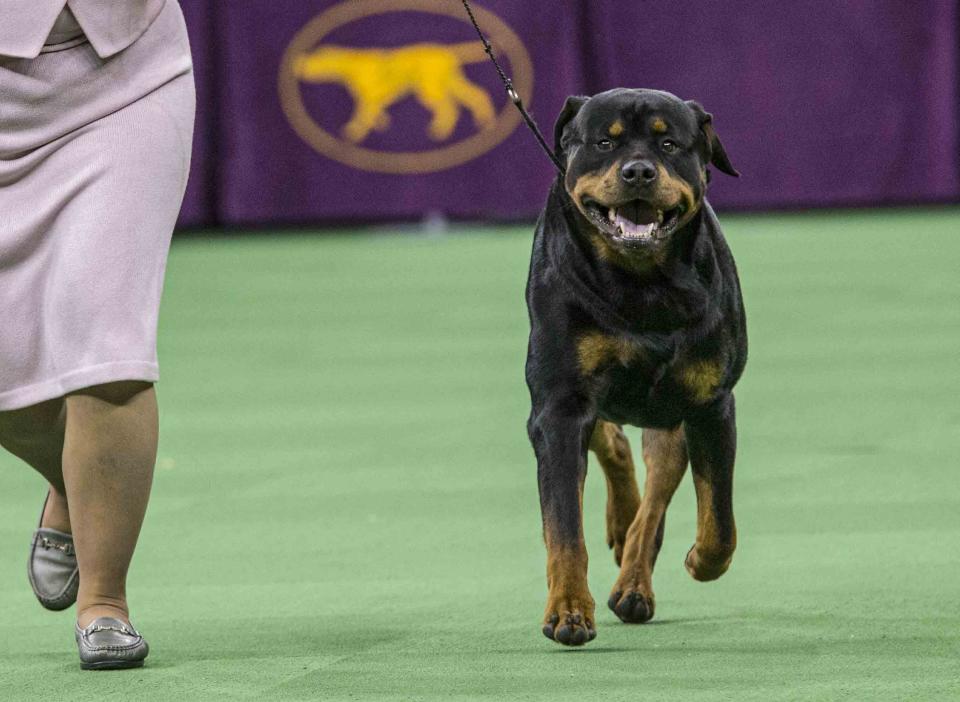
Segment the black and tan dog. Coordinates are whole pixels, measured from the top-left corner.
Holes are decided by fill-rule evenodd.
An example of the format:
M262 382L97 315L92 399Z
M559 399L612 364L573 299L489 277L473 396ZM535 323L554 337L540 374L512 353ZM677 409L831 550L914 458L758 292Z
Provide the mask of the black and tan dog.
M737 541L731 500L736 437L733 387L745 367L747 345L744 312L735 264L705 195L709 164L730 175L737 175L714 131L710 116L699 105L660 91L617 89L591 97L569 97L555 127L556 148L568 169L551 190L535 234L527 295L531 329L526 375L533 405L527 429L536 453L547 560L548 597L542 633L561 644L580 645L595 637L594 601L587 586L587 560L582 527L582 496L588 449L595 453L607 480L606 537L621 571L607 603L623 622L645 622L654 615L652 572L663 537L665 512L690 460L697 499L697 537L684 566L696 580L711 581L727 571ZM642 426L646 483L641 501L629 446L620 425Z

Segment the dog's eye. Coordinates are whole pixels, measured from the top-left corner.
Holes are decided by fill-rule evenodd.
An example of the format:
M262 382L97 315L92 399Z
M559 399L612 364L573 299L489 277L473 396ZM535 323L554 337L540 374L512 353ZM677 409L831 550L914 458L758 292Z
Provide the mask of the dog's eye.
M597 149L601 151L610 151L613 147L613 142L608 139L602 139L596 143Z
M674 142L670 140L664 140L661 144L662 150L667 153L673 153L678 149L678 145Z

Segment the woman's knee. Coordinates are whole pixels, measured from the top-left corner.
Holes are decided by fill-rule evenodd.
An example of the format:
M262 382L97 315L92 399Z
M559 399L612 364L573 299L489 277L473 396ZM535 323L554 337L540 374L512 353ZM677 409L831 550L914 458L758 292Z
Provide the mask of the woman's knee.
M131 442L156 447L158 424L158 414L156 397L152 383L140 381L120 381L86 388L70 394L66 397L68 421L67 426L68 442L74 449L83 444L101 450L113 451L118 443L130 446Z

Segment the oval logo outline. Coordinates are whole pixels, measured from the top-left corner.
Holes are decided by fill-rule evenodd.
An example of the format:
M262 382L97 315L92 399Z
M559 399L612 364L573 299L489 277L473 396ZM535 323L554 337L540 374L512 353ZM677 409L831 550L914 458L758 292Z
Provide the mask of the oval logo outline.
M321 40L339 27L367 17L405 11L420 12L451 17L468 24L461 5L433 0L346 0L320 13L300 29L286 48L280 65L278 85L281 106L289 122L299 137L322 155L360 170L391 174L419 174L442 171L461 165L488 152L506 140L520 124L521 117L511 101L507 100L497 113L494 124L454 143L422 151L381 151L350 143L335 136L319 125L309 113L302 97L301 82L294 69L295 60L322 45ZM533 69L530 57L518 35L494 13L482 7L474 6L474 12L487 37L496 37L495 44L509 59L514 87L525 103L529 106L533 90Z

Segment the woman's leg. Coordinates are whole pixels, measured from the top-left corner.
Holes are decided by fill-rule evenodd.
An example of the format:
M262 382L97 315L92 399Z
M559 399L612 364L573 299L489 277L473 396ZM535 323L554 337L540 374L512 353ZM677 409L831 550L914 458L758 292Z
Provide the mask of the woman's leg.
M66 419L62 469L71 515L71 525L81 575L77 606L78 623L82 628L100 616L111 616L129 622L125 588L126 575L139 534L150 492L158 439L158 417L156 397L152 383L125 381L85 389L66 396Z
M0 445L38 471L49 482L49 495L41 522L41 526L68 533L72 532L62 470L62 459L65 429L66 405L62 397L18 410L0 412Z

